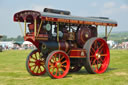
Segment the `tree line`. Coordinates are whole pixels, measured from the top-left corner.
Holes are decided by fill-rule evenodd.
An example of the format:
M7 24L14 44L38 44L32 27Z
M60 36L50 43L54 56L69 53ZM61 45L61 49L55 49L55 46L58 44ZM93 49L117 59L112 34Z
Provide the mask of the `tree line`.
M11 37L12 38L8 38L5 34L0 40L1 41L24 41L24 40L23 36L20 36L20 35L15 38Z

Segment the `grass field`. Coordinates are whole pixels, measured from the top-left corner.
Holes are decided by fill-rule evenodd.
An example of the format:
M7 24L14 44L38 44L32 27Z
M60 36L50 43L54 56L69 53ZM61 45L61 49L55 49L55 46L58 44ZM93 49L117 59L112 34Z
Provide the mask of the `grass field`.
M128 50L111 50L111 59L109 67L107 71L108 72L106 72L102 74L88 74L84 68L82 68L79 72L73 73L69 73L65 78L59 79L52 79L46 74L42 76L33 76L29 75L27 71L26 70L25 64L27 55L32 51L28 50L20 50L22 51L10 50L12 51L8 51L0 52L0 85L128 85Z

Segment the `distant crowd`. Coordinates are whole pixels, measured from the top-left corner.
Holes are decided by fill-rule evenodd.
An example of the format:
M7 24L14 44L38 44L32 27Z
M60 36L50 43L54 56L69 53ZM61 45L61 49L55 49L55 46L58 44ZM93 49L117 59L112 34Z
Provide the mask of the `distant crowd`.
M1 44L0 49L1 50L24 50L29 49L33 49L37 48L33 45L31 44L19 45L15 44L11 47L7 45L2 46Z

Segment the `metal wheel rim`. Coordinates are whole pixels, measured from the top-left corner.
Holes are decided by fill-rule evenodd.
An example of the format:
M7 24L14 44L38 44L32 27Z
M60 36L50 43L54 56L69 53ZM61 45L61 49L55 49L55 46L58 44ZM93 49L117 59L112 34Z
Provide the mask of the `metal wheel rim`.
M90 52L89 56L90 58L90 62L91 68L92 68L94 72L98 73L102 73L106 71L107 67L108 67L110 58L109 49L106 42L102 39L99 38L95 40L92 44L90 48L89 54Z
M30 73L30 74L38 76L43 75L46 71L44 64L45 66L45 59L40 57L40 52L38 50L34 50L34 52L33 50L29 56L28 55L27 66L29 68L27 68Z
M64 52L61 51L57 51L55 52L51 55L50 56L49 60L48 61L48 70L50 74L53 78L58 78L56 79L63 78L65 75L66 77L67 72L68 73L70 65L70 61L68 57Z

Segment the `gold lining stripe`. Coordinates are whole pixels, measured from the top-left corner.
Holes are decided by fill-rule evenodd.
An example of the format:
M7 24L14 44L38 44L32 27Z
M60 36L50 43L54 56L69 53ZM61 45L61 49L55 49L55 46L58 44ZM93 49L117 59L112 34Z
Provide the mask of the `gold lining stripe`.
M48 38L36 38L36 40L48 40Z
M82 58L86 56L70 56L68 57L72 57L77 58L75 57L81 58L82 57Z
M84 50L72 50L69 52L74 51L86 51Z

